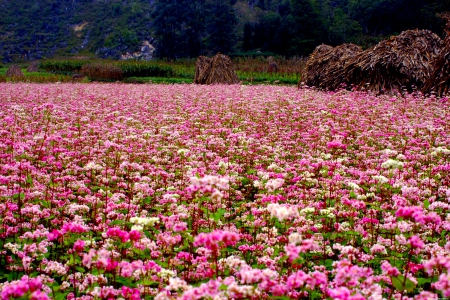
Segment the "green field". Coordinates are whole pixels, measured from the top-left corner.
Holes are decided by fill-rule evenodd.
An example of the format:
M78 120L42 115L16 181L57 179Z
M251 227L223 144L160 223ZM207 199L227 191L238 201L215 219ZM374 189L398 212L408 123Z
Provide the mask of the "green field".
M17 78L6 77L6 72L9 66L0 66L0 82L19 81L44 83L45 82L65 82L76 81L72 78L75 73L85 75L85 79L77 79L83 82L117 82L142 84L147 83L193 83L195 71L195 60L165 61L161 60L149 61L121 61L89 59L87 60L45 60L39 62L39 72L27 72L27 64L20 64L24 76ZM278 72L268 72L268 62L263 58L239 58L233 60L235 71L243 84L269 84L296 85L300 79L305 61L300 59L278 59L277 62L279 67Z

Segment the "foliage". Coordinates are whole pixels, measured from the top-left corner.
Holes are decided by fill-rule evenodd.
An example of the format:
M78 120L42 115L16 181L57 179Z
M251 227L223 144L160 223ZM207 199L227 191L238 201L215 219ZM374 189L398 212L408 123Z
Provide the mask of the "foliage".
M351 42L367 48L388 37L409 29L429 29L441 35L443 22L435 15L450 8L450 0L361 0L257 0L247 1L223 0L157 0L153 1L141 0L126 1L66 0L57 1L41 0L27 1L2 1L1 6L3 14L0 20L0 56L4 62L39 59L61 55L79 56L88 53L104 58L118 59L123 54L139 51L143 41L147 40L157 47L157 55L161 58L194 58L200 55L215 55L218 51L230 55L235 51L264 51L286 56L309 55L316 45L323 43L334 45Z

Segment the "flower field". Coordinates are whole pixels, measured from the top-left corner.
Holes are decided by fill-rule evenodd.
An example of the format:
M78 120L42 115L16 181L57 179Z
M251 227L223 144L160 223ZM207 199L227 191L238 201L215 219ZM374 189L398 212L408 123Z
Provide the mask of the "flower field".
M447 98L437 99L416 96L375 96L360 92L327 93L290 87L266 86L129 85L121 84L18 84L0 83L0 299L254 299L435 299L450 296L450 106Z

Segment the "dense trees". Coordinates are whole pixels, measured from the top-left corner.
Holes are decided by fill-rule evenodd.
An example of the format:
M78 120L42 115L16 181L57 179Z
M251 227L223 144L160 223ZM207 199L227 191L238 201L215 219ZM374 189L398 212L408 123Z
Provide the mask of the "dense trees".
M351 42L367 47L387 37L408 29L429 29L441 35L443 22L435 15L450 8L450 0L173 0L0 0L0 54L5 62L17 58L34 59L61 53L76 53L87 50L103 57L118 58L123 53L137 51L144 40L150 40L156 44L158 56L171 59L197 56L203 54L211 55L220 52L227 54L245 54L261 52L288 56L309 54L316 45L323 43L334 45ZM81 24L86 24L81 31L73 30Z
M259 51L290 56L295 55L308 55L318 44L325 43L335 45L351 42L367 47L388 36L413 28L429 29L441 33L442 24L435 15L450 6L450 0L256 0L240 1L232 7L233 2L229 1L206 0L198 6L197 10L184 9L190 5L176 1L158 0L154 13L156 17L155 26L156 36L162 48L160 55L166 57L175 57L166 52L179 47L172 46L164 41L168 38L178 45L183 45L183 53L173 51L177 56L191 56L188 54L201 53L212 54L216 52L230 53L238 51ZM170 33L159 30L166 27L161 18L169 8L172 2L179 2L176 6L178 23L182 18L187 25L195 14L202 16L196 27L188 26L180 27L178 33L185 42L190 38L189 30L198 29L194 44L183 43L172 38ZM192 48L196 51L186 51Z

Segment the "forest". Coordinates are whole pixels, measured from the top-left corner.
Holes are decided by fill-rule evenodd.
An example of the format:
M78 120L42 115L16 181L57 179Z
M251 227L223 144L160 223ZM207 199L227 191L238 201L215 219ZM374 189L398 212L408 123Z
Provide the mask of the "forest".
M219 52L236 56L277 55L288 57L309 55L317 45L323 43L334 45L350 42L367 48L388 37L409 29L429 29L442 36L442 21L436 15L450 7L450 0L255 0L242 1L230 0L44 0L18 1L0 0L0 55L5 63L20 59L29 60L59 56L89 54L99 57L116 59L126 52L138 51L144 40L150 41L156 48L155 57L173 59L195 57L199 55L210 55Z

